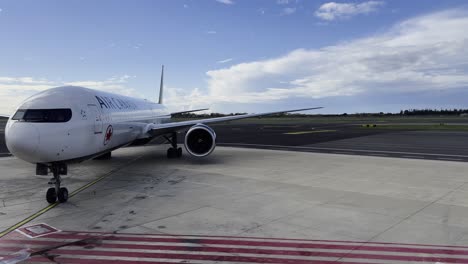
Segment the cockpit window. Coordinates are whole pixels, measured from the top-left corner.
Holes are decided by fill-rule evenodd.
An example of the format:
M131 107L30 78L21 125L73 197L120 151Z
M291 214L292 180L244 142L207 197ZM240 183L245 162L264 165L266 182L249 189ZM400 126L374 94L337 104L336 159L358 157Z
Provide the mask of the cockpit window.
M16 120L27 122L34 122L53 123L66 122L70 120L72 116L72 112L71 109L19 109L11 119Z
M25 112L26 111L21 109L17 111L12 118L12 120L21 120L23 117Z

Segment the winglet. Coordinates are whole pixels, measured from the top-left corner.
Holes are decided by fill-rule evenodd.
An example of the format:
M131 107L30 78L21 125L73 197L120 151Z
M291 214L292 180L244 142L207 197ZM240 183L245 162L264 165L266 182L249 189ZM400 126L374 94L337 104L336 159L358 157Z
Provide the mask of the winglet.
M161 104L163 103L163 88L164 72L164 65L162 65L161 77L160 84L159 99L158 103Z

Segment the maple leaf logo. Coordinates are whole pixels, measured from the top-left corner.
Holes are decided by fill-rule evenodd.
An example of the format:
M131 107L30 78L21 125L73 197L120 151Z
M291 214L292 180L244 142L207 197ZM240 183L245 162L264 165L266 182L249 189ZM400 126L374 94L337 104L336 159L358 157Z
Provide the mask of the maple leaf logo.
M106 131L104 139L104 145L107 145L110 140L111 140L113 133L113 127L110 125L109 125Z

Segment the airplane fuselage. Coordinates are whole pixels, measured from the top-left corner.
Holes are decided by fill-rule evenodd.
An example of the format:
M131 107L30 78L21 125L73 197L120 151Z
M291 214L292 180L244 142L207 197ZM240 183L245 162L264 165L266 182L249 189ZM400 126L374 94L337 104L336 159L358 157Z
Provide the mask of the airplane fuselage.
M11 153L19 158L32 163L70 162L90 158L110 151L119 147L127 145L139 139L149 138L148 132L149 124L165 123L170 119L170 115L162 105L149 101L105 92L81 87L67 86L47 90L29 98L19 106L14 115L10 117L6 126L5 133L6 144Z
M131 144L145 144L155 137L163 136L171 145L167 150L167 158L182 158L182 148L177 145L177 132L186 130L184 141L185 150L192 156L201 158L210 155L216 147L216 133L206 123L215 123L287 112L293 112L317 109L322 107L306 108L272 112L229 116L173 122L170 119L173 114L201 111L207 109L200 109L169 113L162 104L163 86L163 77L161 77L159 102L155 103L145 100L74 86L68 86L53 88L39 93L25 100L8 120L5 131L5 141L10 152L17 157L28 162L36 164L36 175L54 175L48 183L54 186L48 189L46 193L46 199L48 203L64 202L68 201L68 189L61 185L61 175L67 175L68 163L82 161L96 157L109 158L112 150Z

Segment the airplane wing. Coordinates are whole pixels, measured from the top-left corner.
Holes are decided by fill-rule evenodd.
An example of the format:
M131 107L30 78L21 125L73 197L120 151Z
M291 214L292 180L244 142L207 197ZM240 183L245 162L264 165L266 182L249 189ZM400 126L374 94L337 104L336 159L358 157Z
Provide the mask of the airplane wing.
M199 109L191 110L176 112L170 113L171 116L178 114L182 114L187 113L196 112L200 111L209 110L209 108L205 108L203 109Z
M264 116L282 113L291 112L297 112L302 111L320 109L324 107L314 107L312 108L308 108L288 110L279 111L262 113L254 114L250 114L230 116L213 118L175 122L160 124L152 124L148 132L151 136L158 136L163 135L168 133L185 129L197 124L203 124L224 122L229 121L242 119L254 117Z

